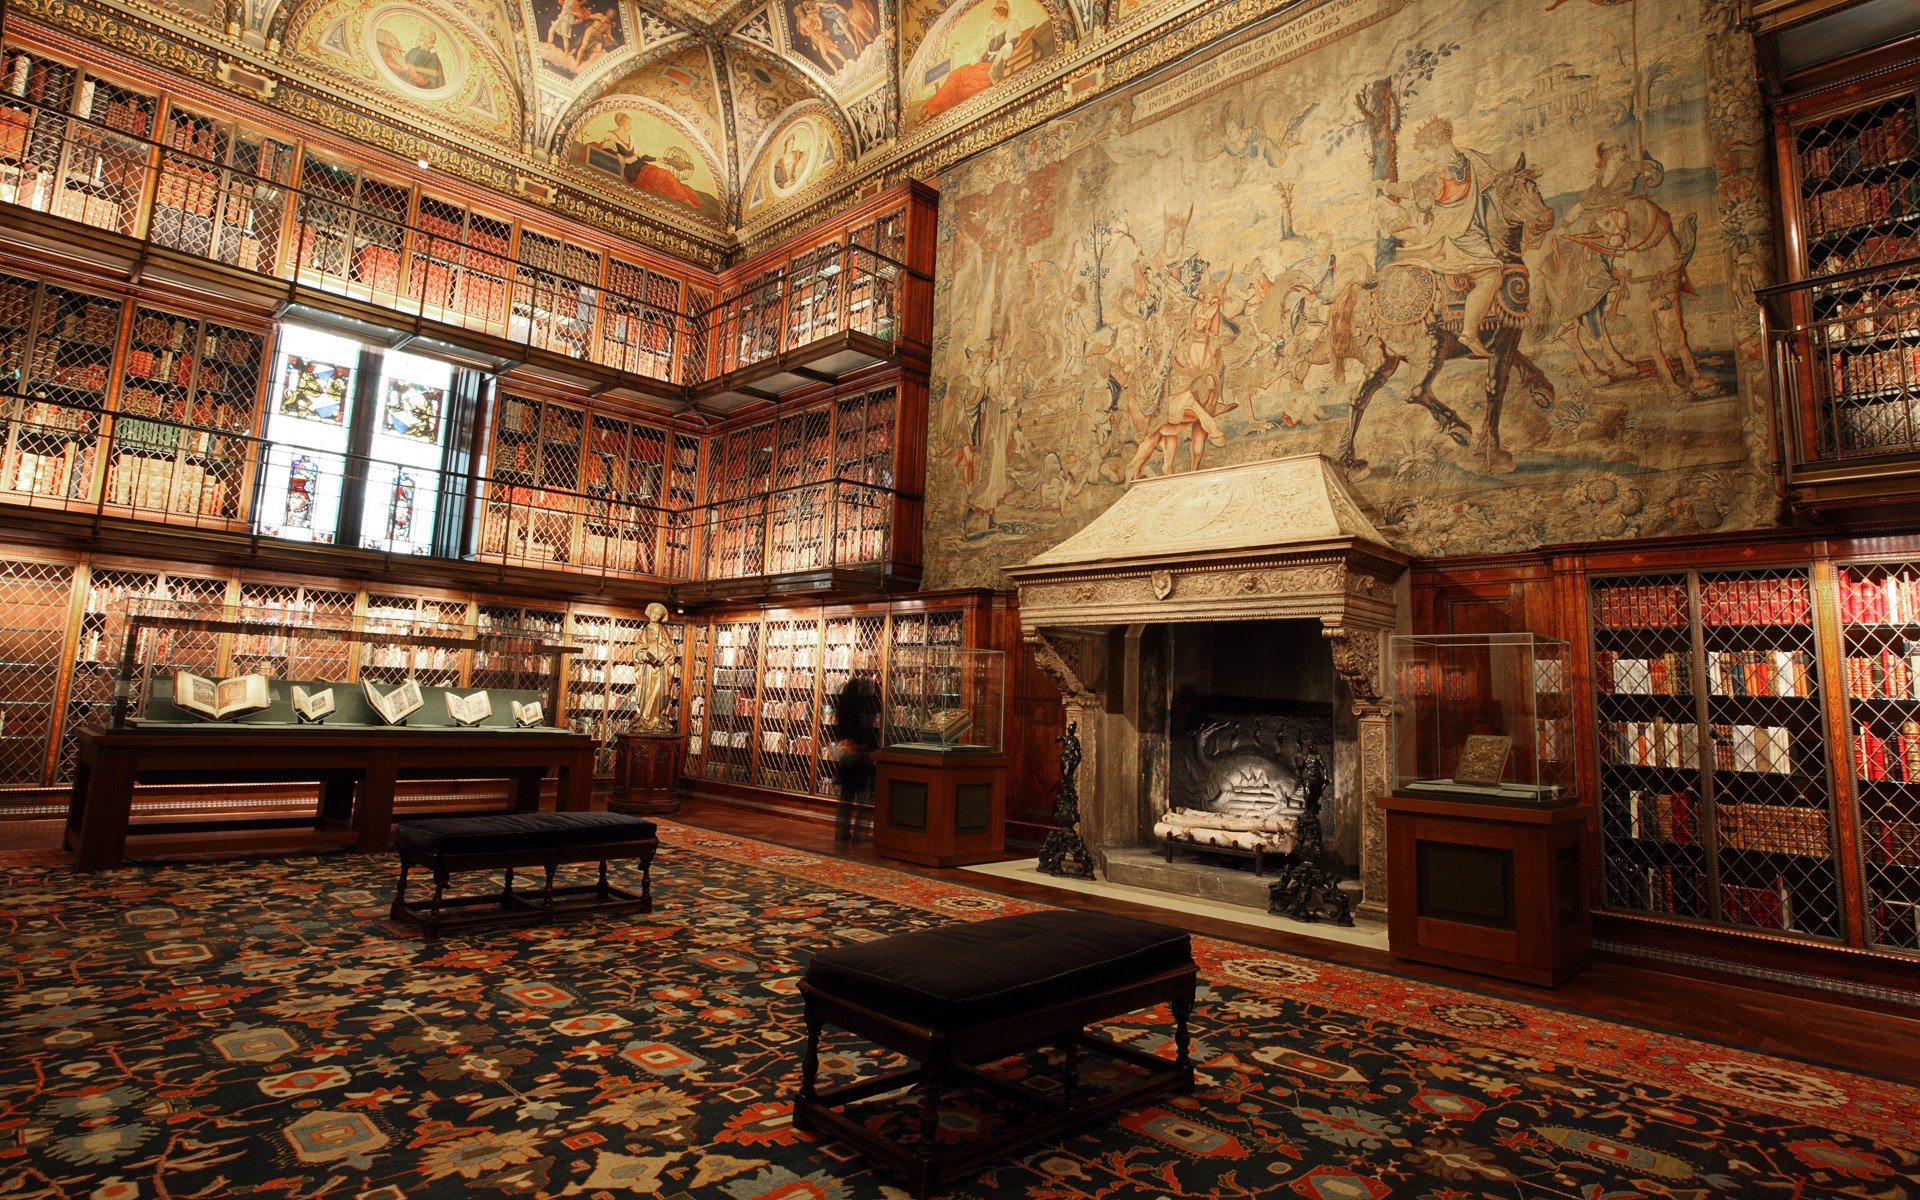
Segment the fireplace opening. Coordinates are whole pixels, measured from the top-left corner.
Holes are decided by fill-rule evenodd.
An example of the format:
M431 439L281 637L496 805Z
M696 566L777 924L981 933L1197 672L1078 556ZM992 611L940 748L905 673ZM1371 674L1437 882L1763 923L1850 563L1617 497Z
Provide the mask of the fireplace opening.
M1329 867L1355 875L1359 834L1353 806L1354 736L1333 665L1331 650L1318 620L1281 619L1176 624L1168 628L1165 721L1166 808L1218 815L1222 828L1295 828L1314 792Z

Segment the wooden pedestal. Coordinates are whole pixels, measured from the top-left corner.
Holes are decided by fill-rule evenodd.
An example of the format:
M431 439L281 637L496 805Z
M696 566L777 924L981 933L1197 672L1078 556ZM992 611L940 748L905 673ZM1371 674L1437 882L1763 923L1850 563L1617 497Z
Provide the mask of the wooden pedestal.
M876 769L873 832L875 852L883 856L922 865L949 866L994 861L1004 857L1006 759L999 755L922 753L890 747L873 755Z
M1580 805L1502 805L1396 793L1378 800L1387 817L1390 950L1397 956L1535 984L1556 985L1585 967L1592 943L1586 884L1587 812Z
M615 786L608 805L611 810L631 814L656 815L676 813L682 804L677 792L684 741L678 733L643 733L625 732L616 736Z

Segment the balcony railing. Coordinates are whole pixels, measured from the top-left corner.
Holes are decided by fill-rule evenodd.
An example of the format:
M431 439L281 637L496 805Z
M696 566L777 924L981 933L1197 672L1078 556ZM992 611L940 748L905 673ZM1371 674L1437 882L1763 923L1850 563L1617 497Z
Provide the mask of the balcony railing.
M78 221L185 254L362 300L400 315L470 330L663 382L695 383L682 360L698 341L695 323L683 312L508 254L504 236L490 247L419 226L397 211L376 211L289 181L110 128L107 124L17 98L0 98L0 201Z
M1866 472L1903 457L1920 457L1920 256L1761 290L1766 339L1778 402L1789 482Z
M465 558L509 566L600 576L684 582L884 565L889 559L896 492L876 485L833 479L679 511L611 492L554 488L277 440L167 419L0 391L0 504L326 544L394 554ZM346 528L358 509L358 531ZM336 503L347 516L327 516Z
M290 179L298 165L289 147L283 173L259 172L262 143L234 139L229 162L207 157L23 98L0 97L0 202L45 212L196 258L353 298L405 317L475 332L664 383L691 387L843 333L854 331L890 345L897 341L906 265L863 246L828 242L725 292L699 312L685 312L510 254L506 237L450 236L407 217L406 190L393 187L395 206L384 211L355 203L345 194L300 187Z

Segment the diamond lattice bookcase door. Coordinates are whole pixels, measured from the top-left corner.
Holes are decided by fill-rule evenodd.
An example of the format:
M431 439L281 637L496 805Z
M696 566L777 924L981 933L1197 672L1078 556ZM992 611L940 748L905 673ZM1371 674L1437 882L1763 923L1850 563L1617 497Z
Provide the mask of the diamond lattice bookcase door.
M1724 924L1839 939L1844 929L1809 572L1804 568L1702 573L1697 578L1716 851L1718 919Z
M757 620L719 622L713 626L708 704L708 747L702 763L705 778L746 783L750 781L759 701L758 671L761 625Z
M1838 566L1836 580L1837 605L1842 637L1843 683L1847 696L1848 766L1851 777L1862 870L1863 930L1869 946L1920 953L1920 569L1911 564L1854 563Z
M755 782L760 786L804 793L813 788L817 740L816 720L822 632L817 617L773 617L766 622L759 705L759 756Z
M820 795L837 795L839 787L836 761L832 758L837 724L837 698L855 670L869 672L872 679L877 677L886 635L887 619L883 613L866 615L830 616L826 619L821 659L821 683L819 729L816 746L817 767L815 789Z
M1605 903L1609 908L1705 920L1711 915L1711 857L1703 803L1689 577L1679 574L1596 579L1591 592L1597 763Z
M42 783L50 741L56 725L56 704L62 653L72 592L73 566L17 560L0 562L0 786L33 786Z

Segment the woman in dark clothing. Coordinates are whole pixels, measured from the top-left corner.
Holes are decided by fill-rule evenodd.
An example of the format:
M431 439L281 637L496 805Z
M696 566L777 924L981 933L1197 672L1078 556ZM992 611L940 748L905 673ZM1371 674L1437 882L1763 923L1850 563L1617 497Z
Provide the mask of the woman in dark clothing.
M857 812L862 805L871 802L874 769L871 754L877 746L879 705L878 691L870 680L857 673L850 676L836 697L833 733L839 752L836 774L839 788L836 840L843 843L857 838Z

